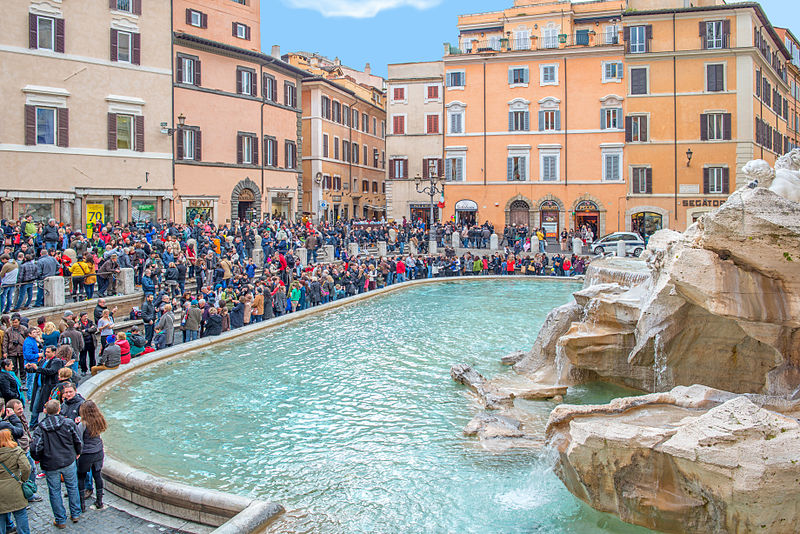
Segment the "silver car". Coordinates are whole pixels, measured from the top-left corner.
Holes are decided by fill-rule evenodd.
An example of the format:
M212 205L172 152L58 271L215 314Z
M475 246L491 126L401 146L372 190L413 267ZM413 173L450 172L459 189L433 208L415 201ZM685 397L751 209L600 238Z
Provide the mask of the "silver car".
M641 255L645 248L645 243L641 236L633 232L616 232L607 235L597 240L591 244L590 249L593 254L601 255L607 252L617 252L618 241L624 241L626 248L626 255L631 255L637 257Z

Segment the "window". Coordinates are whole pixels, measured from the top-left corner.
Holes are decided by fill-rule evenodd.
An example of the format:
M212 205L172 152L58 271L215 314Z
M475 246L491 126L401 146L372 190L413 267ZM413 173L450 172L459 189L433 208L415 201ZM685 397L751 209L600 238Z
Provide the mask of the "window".
M190 57L178 56L177 78L179 83L195 85L200 85L200 64L199 60Z
M724 91L725 87L724 70L725 64L710 64L706 66L706 87L708 92L715 92Z
M266 136L264 146L264 164L268 166L278 167L278 143L276 138L272 137Z
M288 82L284 82L284 105L289 107L296 108L297 106L297 93L296 86L292 83Z
M445 159L445 181L465 181L464 167L465 167L465 156L450 156Z
M462 49L461 49L463 53L467 54L471 53L472 49L472 44L477 40L473 38L466 38L462 40Z
M607 153L603 155L603 181L622 181L621 170L621 161L622 157L621 153Z
M369 119L368 115L365 113L363 114L362 115L362 129L365 133L369 133Z
M603 62L603 72L602 81L603 83L614 82L620 82L623 78L624 68L622 62Z
M116 10L126 12L132 12L132 0L114 0Z
M329 153L329 138L328 134L323 134L322 141L322 156L326 158L328 157Z
M334 142L333 146L334 150L334 157L335 161L340 159L339 154L340 147L339 146L339 139L338 137L334 137Z
M509 131L529 131L529 111L509 111Z
M352 113L352 125L355 130L359 130L359 112L353 108Z
M277 103L277 83L276 79L272 76L266 73L263 75L262 86L262 90L263 98L266 100Z
M392 123L392 133L395 135L405 135L405 115L394 115L392 118L393 122Z
M523 30L517 30L514 35L513 50L527 50L531 48L530 34L527 29Z
M448 71L446 77L447 88L463 88L465 85L465 71Z
M36 28L38 40L37 45L37 49L51 50L55 51L55 19L47 17L36 16L36 22L37 26Z
M351 116L350 111L350 107L345 105L342 106L343 125L347 127L351 126L350 125L350 120Z
M643 95L648 93L648 69L644 68L632 68L631 71L630 94L635 95Z
M529 78L528 71L528 67L513 67L508 70L509 85L514 86L527 86Z
M704 49L719 49L727 47L727 33L729 33L729 21L712 21L710 22L700 22L700 34L703 42L702 43Z
M440 133L439 124L439 114L426 114L426 134L436 134Z
M373 117L372 124L372 134L377 136L378 132L377 125L377 118ZM383 122L382 120L382 124L383 126Z
M527 181L527 156L508 156L507 181Z
M408 178L408 160L404 158L392 158L389 162L389 168L390 178L399 179Z
M454 110L448 112L449 121L448 119L449 131L448 133L453 134L460 134L464 133L464 110Z
M331 103L330 99L326 96L321 96L321 110L322 118L330 120L331 118Z
M297 169L297 159L296 146L295 142L287 140L285 143L285 168L290 169Z
M196 147L195 131L184 127L181 131L180 140L182 145L178 147L178 158L184 160L194 160Z
M561 129L560 121L560 111L554 110L543 110L539 112L539 131L556 131Z
M350 148L350 142L345 140L342 140L342 151L343 161L348 162L350 162L351 155Z
M632 192L635 194L652 194L652 169L644 167L634 167L632 170Z
M540 154L540 177L541 181L559 181L559 154Z
M242 5L247 5L247 0L233 0L234 2L239 4Z
M36 131L36 144L49 145L56 145L56 110L52 108L36 107L36 121L35 125Z
M601 110L601 129L620 129L621 127L622 108L606 108Z
M368 193L369 191L369 181L367 180L363 180L362 183L362 187L361 191L365 193ZM354 179L354 189L355 191L355 186L357 182Z
M575 44L577 45L588 46L590 41L589 36L589 30L584 29L582 30L577 30L575 36Z
M254 148L253 137L248 135L245 136L239 135L241 150L240 148L241 157L239 163L242 164L257 164L257 160L255 158Z
M127 32L117 31L117 54L116 61L131 63L132 61L132 34Z
M374 149L373 150L373 167L378 168L379 166L379 153L377 148L376 148Z
M558 85L558 69L557 65L540 65L540 86L549 85Z
M236 22L232 22L232 32L234 37L241 39L250 40L250 27L246 25Z
M204 14L198 11L190 9L187 9L187 24L196 27L201 28L205 28L204 22L207 20Z
M352 143L352 160L354 164L359 164L360 162L360 153L359 146L356 142Z
M331 120L337 123L342 123L341 116L341 105L338 101L333 101L332 106L332 115Z
M406 103L405 91L405 87L394 87L392 91L392 103Z
M606 26L603 35L603 40L604 44L608 44L613 45L619 44L619 27L615 25Z
M648 35L650 26L634 26L627 28L629 34L628 41L628 53L644 53L648 51Z
M378 193L378 183L377 181L373 181L372 184L372 193Z
M237 70L237 93L239 94L253 96L256 94L255 72L253 70L240 67Z
M626 118L626 142L648 142L648 117L645 115L637 115L635 116L630 116Z
M442 176L442 160L438 158L423 158L422 163L422 174L423 178L440 177Z
M340 176L334 176L333 181L333 188L338 191L342 189L342 185L341 178Z
M122 149L131 150L134 148L134 120L133 116L128 115L116 114L116 148L122 150Z
M368 147L365 143L362 148L363 150L362 155L363 153L363 165L368 165L369 154Z
M434 85L426 85L426 101L439 101L439 88L440 88L438 84Z
M729 191L729 169L726 167L708 167L703 169L703 184L704 194L727 194Z
M727 113L709 113L707 114L701 114L700 119L701 140L731 140L731 129L732 123L731 118L731 114Z
M559 30L556 28L551 27L542 29L542 48L558 48L558 36Z

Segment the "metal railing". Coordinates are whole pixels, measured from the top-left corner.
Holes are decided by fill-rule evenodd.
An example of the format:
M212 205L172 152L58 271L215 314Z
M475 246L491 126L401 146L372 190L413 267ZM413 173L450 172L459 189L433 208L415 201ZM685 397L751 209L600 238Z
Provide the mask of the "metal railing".
M527 39L517 39L501 38L486 40L472 40L462 42L461 49L446 42L445 51L448 55L458 55L484 53L495 53L521 51L551 50L560 48L606 46L621 44L621 38L618 31L611 31L597 32L591 31L585 32L581 31L570 34L561 34L544 37L535 36Z

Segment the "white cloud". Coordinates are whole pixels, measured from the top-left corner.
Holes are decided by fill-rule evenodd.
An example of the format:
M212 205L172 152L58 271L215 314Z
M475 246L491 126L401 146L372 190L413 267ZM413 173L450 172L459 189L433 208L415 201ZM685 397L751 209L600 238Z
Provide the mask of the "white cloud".
M285 0L291 7L312 9L318 11L326 17L370 18L375 16L381 11L394 8L410 6L419 9L427 9L439 4L441 0Z

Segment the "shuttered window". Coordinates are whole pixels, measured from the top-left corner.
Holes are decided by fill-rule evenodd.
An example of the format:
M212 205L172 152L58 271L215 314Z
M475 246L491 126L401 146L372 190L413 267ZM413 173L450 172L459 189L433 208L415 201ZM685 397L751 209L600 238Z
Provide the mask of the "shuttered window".
M142 15L142 0L109 0L109 8L113 10L120 11L137 15Z
M267 166L278 167L278 143L276 138L271 136L264 136L264 165Z
M603 180L608 181L621 181L621 154L604 154L603 159L604 169Z
M559 161L559 156L554 154L546 154L541 156L540 161L541 161L540 178L543 181L558 181Z
M650 44L653 36L652 31L652 25L642 25L640 26L632 26L624 28L623 32L623 36L626 42L626 52L631 54L640 53L645 53L650 51Z
M325 119L331 120L331 100L326 96L321 96L322 117Z
M110 59L117 62L130 63L136 65L141 65L141 35L137 33L133 33L110 29Z
M296 108L297 106L297 93L295 84L288 82L284 82L284 105L289 107Z
M643 95L648 93L647 69L643 68L631 68L631 86L630 91L632 95Z
M177 159L186 161L188 160L201 161L201 133L199 129L195 128L190 128L184 127L177 136Z
M256 134L244 133L239 133L237 136L237 164L247 164L258 165L258 146Z
M246 40L250 40L251 36L251 28L244 24L237 22L232 22L232 35L237 38Z
M464 157L450 157L445 160L445 177L446 181L465 181L464 166Z
M327 134L323 134L322 141L322 155L327 158L329 154L329 137Z
M632 192L635 194L652 194L652 168L640 167L634 167L632 170Z
M426 116L426 134L436 134L440 133L439 124L439 114L430 114Z
M145 152L144 117L139 115L132 115L108 113L108 150L134 150L140 152Z
M69 147L69 112L67 108L40 107L25 105L25 145L52 145L64 148Z
M464 132L464 111L454 111L449 113L449 134L460 134Z
M648 133L648 117L644 115L635 115L626 117L625 132L626 130L626 142L646 142L649 140Z
M701 48L706 49L721 49L729 47L730 29L730 20L719 20L717 21L704 21L699 23L699 28L701 43Z
M447 87L451 88L456 87L465 87L465 71L451 71L446 74L446 79Z
M727 113L710 113L700 115L700 126L701 140L731 140L732 136L731 132L732 124L731 114Z
M709 92L715 92L724 91L724 64L711 64L706 66L707 90Z
M523 85L529 83L529 72L527 67L513 67L509 68L508 75L508 81L509 85Z
M422 168L423 178L439 177L442 176L443 171L442 160L438 158L424 158L422 161Z
M543 110L539 112L539 131L557 131L561 129L561 124L560 111L556 110Z
M408 177L408 160L404 158L394 158L389 160L389 166L390 178L395 179L403 179Z
M405 135L405 115L394 115L392 125L393 126L392 133L395 135Z
M507 181L527 181L527 156L511 156L507 158Z
M529 123L529 111L510 111L509 114L509 131L529 131L530 128Z
M237 94L252 96L257 95L257 85L255 71L252 69L241 67L237 67L236 84L236 88Z
M263 75L262 86L262 94L263 98L269 101L273 102L277 102L277 83L276 79L272 76L266 73Z
M207 14L201 12L196 10L186 8L186 24L199 28L207 28L208 21Z
M287 140L285 143L285 168L289 169L293 169L297 168L297 163L296 144L292 141Z
M726 167L707 167L703 169L703 190L704 194L729 194L729 169Z
M65 52L65 20L31 14L29 16L29 49L49 50L60 53Z
M601 110L601 129L620 129L621 127L622 108L606 108Z
M201 86L201 63L199 59L195 57L186 56L178 54L176 65L176 82L179 83L188 84L197 86Z

